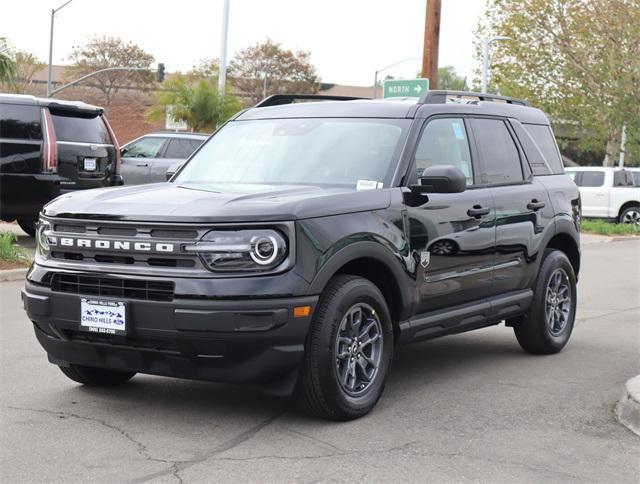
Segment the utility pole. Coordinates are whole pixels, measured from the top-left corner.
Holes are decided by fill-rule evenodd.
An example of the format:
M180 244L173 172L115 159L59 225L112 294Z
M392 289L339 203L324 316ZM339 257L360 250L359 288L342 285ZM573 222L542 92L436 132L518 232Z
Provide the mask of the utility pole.
M228 32L229 12L230 0L224 0L222 33L221 46L221 50L219 68L218 89L220 94L223 95L225 91L227 64L227 44Z
M439 38L441 11L441 0L427 0L426 5L426 13L424 39L422 73L422 78L429 78L429 89L437 89L438 52L439 48Z

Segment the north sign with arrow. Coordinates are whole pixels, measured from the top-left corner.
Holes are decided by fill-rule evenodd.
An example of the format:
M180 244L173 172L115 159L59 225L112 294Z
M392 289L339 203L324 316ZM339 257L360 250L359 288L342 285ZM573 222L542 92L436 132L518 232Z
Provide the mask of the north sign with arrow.
M383 98L402 97L420 97L423 93L429 89L429 79L420 78L418 79L391 79L384 81Z

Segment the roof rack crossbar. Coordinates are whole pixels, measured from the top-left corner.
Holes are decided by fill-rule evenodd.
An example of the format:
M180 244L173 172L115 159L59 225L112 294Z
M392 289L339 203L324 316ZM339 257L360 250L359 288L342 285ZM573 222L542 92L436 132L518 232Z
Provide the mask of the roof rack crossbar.
M476 98L480 101L503 101L509 104L526 106L530 105L526 101L514 98L491 94L466 91L433 90L432 90L430 90L421 96L418 102L420 104L442 104L446 103L447 97L469 97Z
M369 99L367 98L346 96L328 95L306 94L274 94L264 99L255 105L256 108L280 105L291 104L298 100L336 101L347 101Z

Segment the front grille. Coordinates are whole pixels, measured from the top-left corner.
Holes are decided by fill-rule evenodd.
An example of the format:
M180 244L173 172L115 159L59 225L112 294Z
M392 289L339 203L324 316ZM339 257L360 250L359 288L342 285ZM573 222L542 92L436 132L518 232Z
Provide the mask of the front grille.
M198 254L183 251L182 247L196 243L212 228L208 225L199 226L174 224L152 223L135 224L126 222L103 220L78 220L66 219L62 221L52 220L53 229L50 236L61 242L54 246L50 254L51 261L58 262L65 268L72 268L76 264L82 263L85 267L90 266L92 271L99 271L110 266L119 266L123 272L128 267L136 266L147 269L147 274L165 276L169 274L200 274L209 275L210 271L203 264ZM75 239L79 238L93 242L98 241L109 244L117 242L130 245L116 248L115 246L99 247L92 245L81 246L62 242L65 238ZM175 249L171 251L151 250L137 250L132 248L135 243L141 243L154 247L158 244L170 244Z
M130 299L136 299L160 301L171 301L174 297L174 283L166 281L154 281L83 275L69 274L54 274L51 284L52 291L81 295Z

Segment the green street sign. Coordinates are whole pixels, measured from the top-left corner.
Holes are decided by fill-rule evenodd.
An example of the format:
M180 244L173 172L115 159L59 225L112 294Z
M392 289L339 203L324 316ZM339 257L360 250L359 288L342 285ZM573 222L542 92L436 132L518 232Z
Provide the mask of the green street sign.
M402 97L419 97L429 89L429 79L419 78L421 79L415 79L401 80L391 79L384 81L383 94L383 98Z

